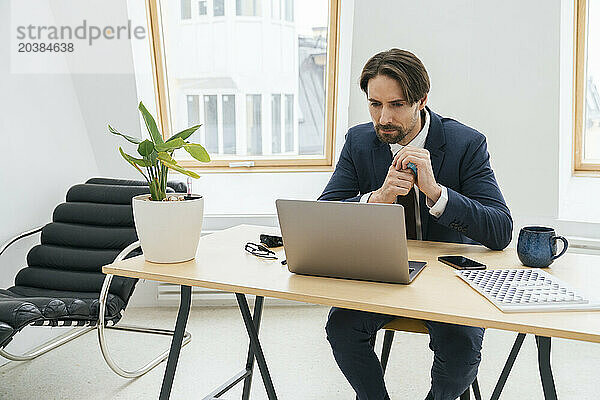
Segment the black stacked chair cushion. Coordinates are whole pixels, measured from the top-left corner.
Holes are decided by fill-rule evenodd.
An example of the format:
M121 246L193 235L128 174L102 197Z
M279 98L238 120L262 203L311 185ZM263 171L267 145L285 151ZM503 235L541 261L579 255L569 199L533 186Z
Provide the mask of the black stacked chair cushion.
M147 184L145 181L129 180L111 178L98 177L94 178L90 178L86 183L91 184L106 184L111 185L134 186L146 186ZM184 193L187 191L187 187L186 183L178 181L167 181L167 192L173 192Z
M14 299L9 295L4 294L5 290L0 293L0 348L4 347L10 340L14 334L18 331L19 327L25 326L43 317L42 314L38 307L31 302Z
M95 323L98 318L99 304L98 300L105 276L101 271L102 266L110 264L122 250L137 239L133 218L131 199L137 195L149 193L145 182L104 178L92 178L84 184L75 185L68 190L65 203L58 205L54 211L52 221L42 229L40 244L33 247L27 254L27 266L18 272L14 286L6 290L0 290L0 348L4 347L16 333L27 325L47 322L54 326L60 322L68 324L74 321ZM137 279L114 276L107 300L106 319L115 322L121 318L121 314L133 292ZM176 182L169 182L170 191L186 191L186 186ZM128 257L141 254L139 250L131 253Z

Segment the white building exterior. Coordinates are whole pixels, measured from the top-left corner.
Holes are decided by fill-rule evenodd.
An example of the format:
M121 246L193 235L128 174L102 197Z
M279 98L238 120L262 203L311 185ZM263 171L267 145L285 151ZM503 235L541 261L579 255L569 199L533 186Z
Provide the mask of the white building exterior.
M252 156L295 155L299 154L298 125L300 115L298 103L299 78L298 45L299 41L294 20L294 0L170 0L162 10L173 133L197 123L203 124L194 140L203 144L214 159Z

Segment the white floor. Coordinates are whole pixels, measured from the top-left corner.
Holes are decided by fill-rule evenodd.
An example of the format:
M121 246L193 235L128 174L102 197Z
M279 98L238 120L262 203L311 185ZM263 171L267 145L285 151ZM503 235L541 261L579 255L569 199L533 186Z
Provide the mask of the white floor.
M158 399L165 362L138 380L127 380L116 375L105 365L100 353L94 331L31 362L11 363L0 367L0 399ZM315 306L269 307L267 298L261 326L261 340L279 399L354 399L353 393L333 360L323 329L328 309ZM238 308L212 308L196 307L191 312L188 330L193 334L192 342L182 351L172 392L171 399L199 399L243 367L246 358L247 339ZM600 345L556 339L552 343L553 368L559 399L600 399ZM429 372L432 356L426 335L396 334L386 378L391 399L423 399L428 391ZM535 344L532 337L527 337L501 399L543 399L537 370ZM110 331L111 349L131 369L168 346L168 338ZM515 333L488 330L485 337L483 358L479 378L484 398L489 397L514 339ZM166 328L173 326L177 309L130 308L122 322ZM251 399L267 399L266 394L256 367ZM224 400L241 398L241 385L224 395ZM377 348L381 346L381 334Z

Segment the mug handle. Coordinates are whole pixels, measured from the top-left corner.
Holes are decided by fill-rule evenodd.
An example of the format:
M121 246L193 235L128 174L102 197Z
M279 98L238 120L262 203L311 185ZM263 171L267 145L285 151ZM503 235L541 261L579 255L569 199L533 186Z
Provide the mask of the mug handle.
M562 251L558 254L553 256L552 259L553 260L557 259L565 253L568 247L568 242L566 238L562 236L554 236L551 238L555 241L560 239L563 243L563 247Z

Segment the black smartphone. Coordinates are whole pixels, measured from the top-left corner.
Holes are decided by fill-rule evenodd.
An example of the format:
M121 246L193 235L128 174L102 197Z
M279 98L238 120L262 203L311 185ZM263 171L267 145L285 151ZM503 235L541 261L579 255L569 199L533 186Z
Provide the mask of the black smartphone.
M441 262L451 266L454 268L461 270L481 270L486 269L485 265L481 263L463 256L439 256L438 259Z

